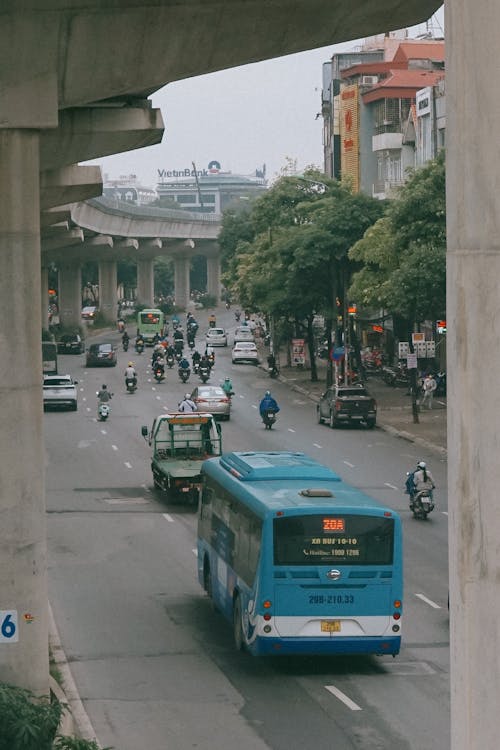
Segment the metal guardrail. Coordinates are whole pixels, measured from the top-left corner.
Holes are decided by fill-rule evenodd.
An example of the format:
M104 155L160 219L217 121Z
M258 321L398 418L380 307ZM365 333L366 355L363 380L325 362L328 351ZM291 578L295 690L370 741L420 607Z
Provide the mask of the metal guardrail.
M222 224L222 216L219 214L203 214L196 212L192 212L175 209L145 206L137 206L133 204L115 199L102 196L102 197L87 199L86 203L97 208L101 211L123 216L134 216L138 218L144 218L170 220L189 223L197 223Z

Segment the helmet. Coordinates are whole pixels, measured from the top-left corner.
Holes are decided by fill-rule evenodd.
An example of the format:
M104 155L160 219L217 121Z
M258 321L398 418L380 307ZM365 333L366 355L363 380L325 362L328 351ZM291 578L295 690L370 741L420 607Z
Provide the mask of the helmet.
M128 367L133 367L133 364L130 360L128 363Z
M185 399L190 399L190 394L188 393L186 394L185 395Z
M266 391L265 396L271 396L271 392L270 391Z
M225 381L229 381L231 379L229 377L225 377Z
M419 461L417 465L419 469L426 469L426 463L423 461Z
M106 383L105 385L104 383L102 386L102 389L106 389L107 387Z

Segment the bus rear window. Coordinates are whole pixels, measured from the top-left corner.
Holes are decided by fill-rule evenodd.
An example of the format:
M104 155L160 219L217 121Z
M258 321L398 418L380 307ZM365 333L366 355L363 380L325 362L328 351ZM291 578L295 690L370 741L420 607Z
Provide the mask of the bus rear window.
M331 564L337 565L391 565L393 561L394 531L394 519L384 517L341 514L318 514L275 518L273 523L274 547L274 565L298 565L303 566Z

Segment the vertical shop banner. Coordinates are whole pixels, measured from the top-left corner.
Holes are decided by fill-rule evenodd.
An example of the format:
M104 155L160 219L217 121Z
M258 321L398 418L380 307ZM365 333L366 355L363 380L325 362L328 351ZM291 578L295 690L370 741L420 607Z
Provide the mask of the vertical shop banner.
M341 160L341 169L342 177L349 177L352 182L352 188L355 193L359 192L360 188L360 183L359 134L359 89L357 84L342 87L340 94L341 106L339 122L340 126Z
M291 344L291 356L292 366L304 366L306 362L306 356L305 339L292 339Z

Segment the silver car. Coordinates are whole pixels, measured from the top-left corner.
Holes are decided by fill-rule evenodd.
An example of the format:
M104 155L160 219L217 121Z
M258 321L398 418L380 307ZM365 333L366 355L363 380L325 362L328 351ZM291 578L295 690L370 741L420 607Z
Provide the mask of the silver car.
M234 344L241 342L255 342L254 335L251 329L248 325L244 325L246 326L241 326L236 328L234 334Z
M198 411L211 413L215 417L228 420L230 419L231 405L231 398L227 396L223 389L219 386L205 385L200 385L193 390L191 394L191 398L197 406Z
M205 340L207 345L218 346L227 346L227 333L223 328L217 327L207 329Z
M77 410L77 381L74 381L70 374L64 375L45 375L43 382L43 402L44 408L55 406L61 406L68 407L72 410Z

